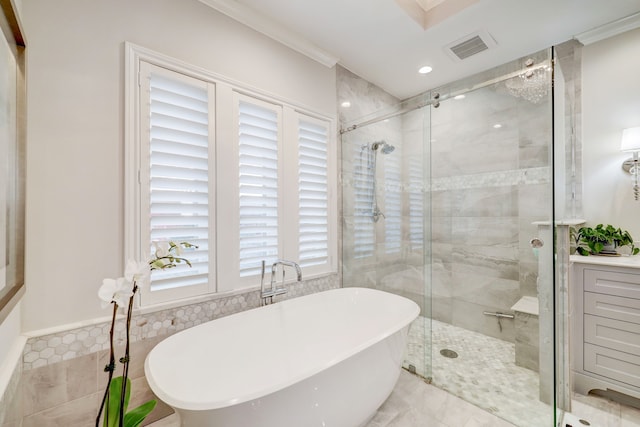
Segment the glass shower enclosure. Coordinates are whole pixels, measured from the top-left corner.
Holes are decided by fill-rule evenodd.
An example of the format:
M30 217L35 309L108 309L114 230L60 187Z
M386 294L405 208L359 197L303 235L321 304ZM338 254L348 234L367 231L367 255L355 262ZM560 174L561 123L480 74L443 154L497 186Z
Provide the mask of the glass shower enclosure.
M558 249L566 243L556 241L555 211L568 206L563 200L554 202L554 192L566 199L567 175L562 173L555 182L554 159L563 171L567 162L565 130L565 102L554 101L554 49L548 49L472 77L375 111L364 117L341 125L343 225L342 232L342 286L365 286L409 297L421 306L421 314L411 327L404 367L438 386L518 426L554 426L560 420L555 406L568 410L564 387L565 368L562 341L564 277L557 277ZM555 98L566 98L557 92L564 85L557 82ZM371 90L363 92L362 97L371 96Z

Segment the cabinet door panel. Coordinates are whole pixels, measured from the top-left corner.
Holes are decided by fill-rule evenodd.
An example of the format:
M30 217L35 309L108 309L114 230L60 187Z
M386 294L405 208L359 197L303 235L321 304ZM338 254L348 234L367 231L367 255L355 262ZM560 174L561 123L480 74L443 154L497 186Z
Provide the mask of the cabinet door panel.
M618 296L601 294L590 292L584 292L584 312L589 314L633 323L640 324L640 299L627 298Z
M613 379L636 387L640 386L640 357L606 348L585 343L584 348L584 369L589 372Z
M584 290L586 291L619 296L640 299L640 275L601 270L584 269Z
M632 354L640 358L640 329L637 324L585 314L584 317L584 338L585 342Z

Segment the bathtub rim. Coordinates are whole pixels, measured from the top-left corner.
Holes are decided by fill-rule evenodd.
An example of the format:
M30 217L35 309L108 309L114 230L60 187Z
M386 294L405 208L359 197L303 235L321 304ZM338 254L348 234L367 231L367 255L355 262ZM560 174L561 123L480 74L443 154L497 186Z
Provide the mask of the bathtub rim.
M145 359L144 368L147 381L150 387L157 397L173 408L192 411L221 409L258 399L296 384L334 366L360 352L394 335L404 328L408 328L419 315L420 309L415 302L405 297L387 292L374 289L358 287L348 287L328 290L283 301L267 306L255 308L206 322L175 334L158 343L149 353ZM196 401L188 401L166 391L164 386L160 386L152 374L153 369L161 369L151 366L154 351L165 342L180 334L191 331L191 335L198 329L203 329L213 322L223 319L237 319L246 316L255 315L256 310L270 310L281 309L293 304L300 304L304 298L323 298L329 293L356 294L360 292L375 294L385 294L384 298L389 298L405 305L407 309L396 319L395 323L369 339L361 341L323 363L314 363L309 368L294 375L288 375L280 382L273 384L268 384L264 387L253 390L240 396L228 397L223 399Z

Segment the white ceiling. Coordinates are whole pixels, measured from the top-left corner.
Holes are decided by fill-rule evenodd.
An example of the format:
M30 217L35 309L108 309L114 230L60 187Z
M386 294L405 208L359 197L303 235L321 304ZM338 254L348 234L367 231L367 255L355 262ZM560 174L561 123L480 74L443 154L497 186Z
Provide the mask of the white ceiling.
M640 12L640 0L480 0L461 12L426 30L417 23L393 0L200 0L224 12L219 6L223 4L245 14L255 13L254 19L243 20L255 28L281 41L294 38L299 42L319 47L328 58L335 57L341 65L399 98L404 99L441 85L448 83L571 39L580 34L600 26ZM445 46L477 31L487 31L497 43L495 47L462 61L454 60L445 50ZM423 65L433 66L433 73L419 76L417 69ZM634 16L632 28L640 23L640 19Z

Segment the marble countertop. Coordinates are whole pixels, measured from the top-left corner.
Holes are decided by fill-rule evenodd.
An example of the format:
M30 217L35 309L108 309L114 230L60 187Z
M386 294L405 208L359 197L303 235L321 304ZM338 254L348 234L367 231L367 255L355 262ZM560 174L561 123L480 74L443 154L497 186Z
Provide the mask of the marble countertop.
M640 255L630 256L625 256L625 255L616 257L608 256L602 256L592 255L588 256L574 255L570 255L570 262L575 262L585 264L600 265L604 266L627 267L636 268L640 269Z

